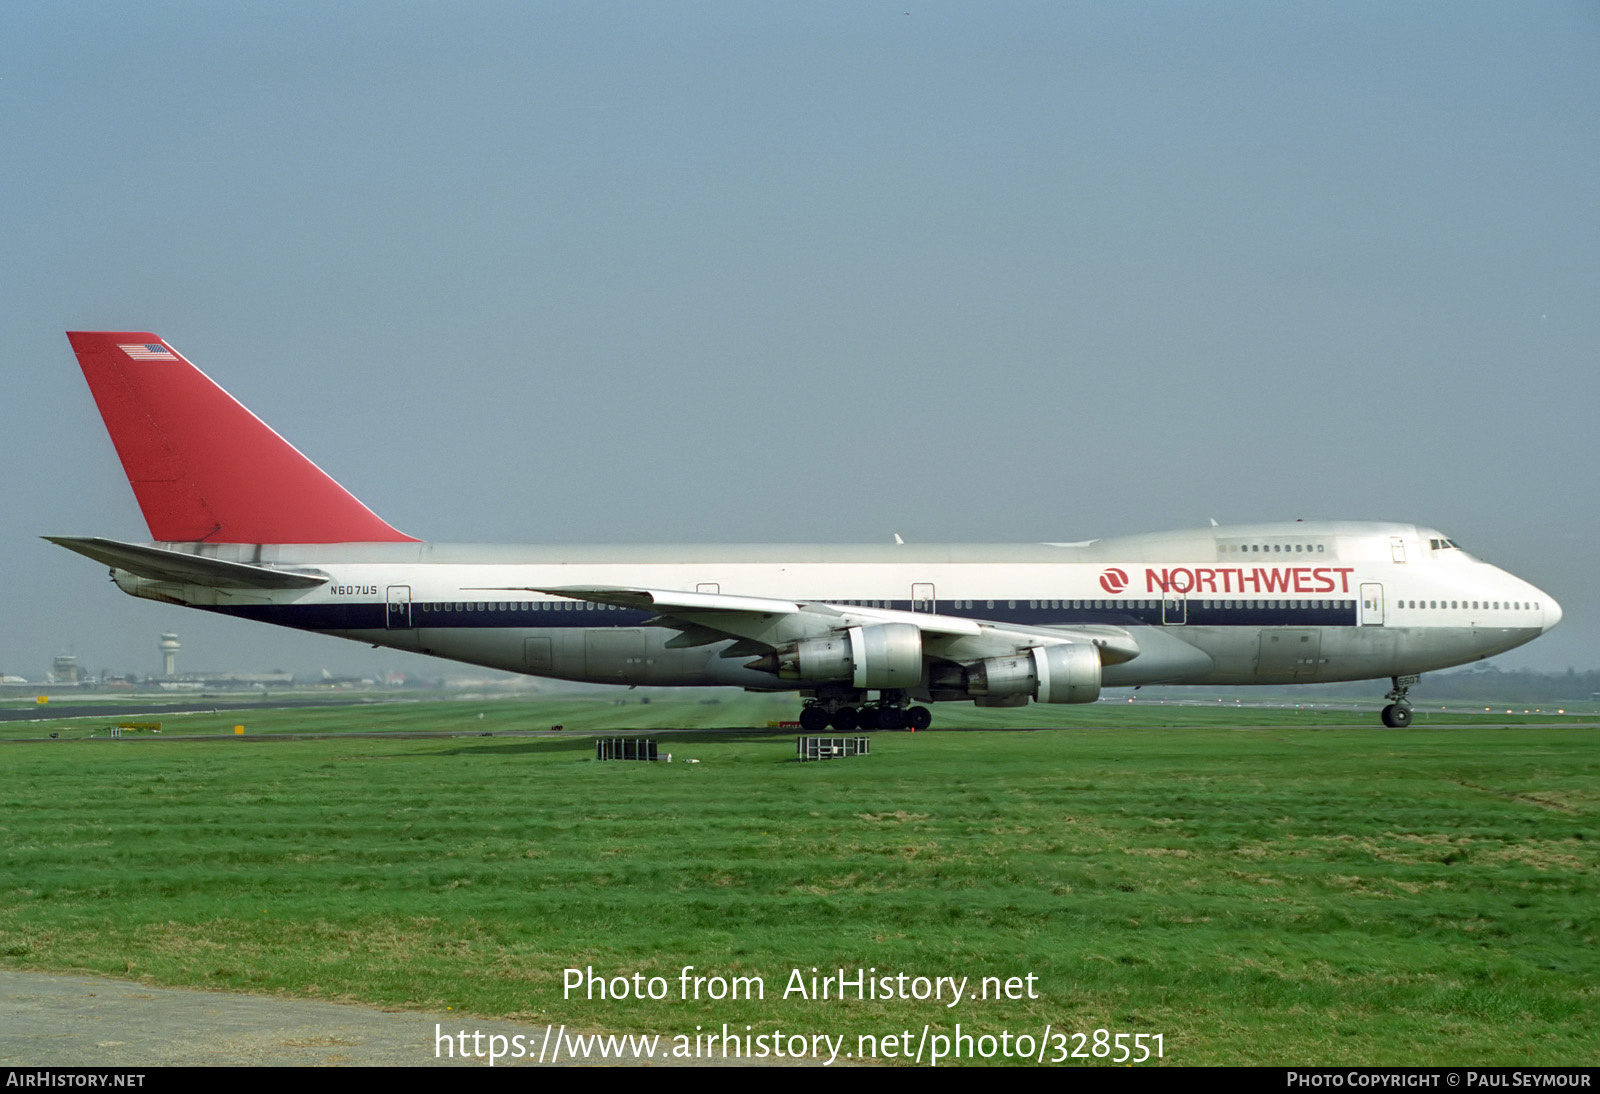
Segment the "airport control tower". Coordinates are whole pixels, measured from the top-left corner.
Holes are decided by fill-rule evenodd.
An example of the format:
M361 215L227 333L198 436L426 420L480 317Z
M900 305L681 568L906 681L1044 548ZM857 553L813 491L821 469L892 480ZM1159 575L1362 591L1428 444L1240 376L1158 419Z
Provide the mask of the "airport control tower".
M176 675L176 657L181 647L177 633L168 632L161 635L159 646L162 655L163 675L169 678Z

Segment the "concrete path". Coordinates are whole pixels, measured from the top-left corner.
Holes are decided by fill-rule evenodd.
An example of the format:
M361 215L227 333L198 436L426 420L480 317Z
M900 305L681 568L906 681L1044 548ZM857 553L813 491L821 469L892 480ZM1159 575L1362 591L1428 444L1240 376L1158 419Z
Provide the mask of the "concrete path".
M366 1006L158 987L95 977L0 970L0 1064L16 1067L85 1066L135 1069L145 1066L226 1065L255 1066L487 1066L492 1046L508 1055L494 1066L538 1065L541 1048L547 1065L596 1064L721 1064L722 1060L641 1059L635 1045L616 1052L616 1040L603 1048L585 1032L444 1014L383 1010ZM665 1054L671 1039L661 1037L656 1052ZM462 1059L460 1032L465 1031L468 1058ZM509 1057L520 1044L523 1059Z

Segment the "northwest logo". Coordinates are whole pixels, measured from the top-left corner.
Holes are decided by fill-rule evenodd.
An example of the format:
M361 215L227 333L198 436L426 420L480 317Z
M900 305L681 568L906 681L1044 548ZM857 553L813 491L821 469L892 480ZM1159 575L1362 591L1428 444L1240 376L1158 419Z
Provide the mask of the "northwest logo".
M1109 568L1102 573L1099 579L1100 586L1109 594L1120 594L1125 591L1129 581L1127 573L1119 568Z

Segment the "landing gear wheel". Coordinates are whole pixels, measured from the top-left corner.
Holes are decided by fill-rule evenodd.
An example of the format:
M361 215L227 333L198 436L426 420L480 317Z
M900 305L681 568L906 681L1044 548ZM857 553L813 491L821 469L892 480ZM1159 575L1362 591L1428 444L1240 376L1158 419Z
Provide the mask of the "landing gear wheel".
M817 733L826 729L830 720L827 712L819 706L811 705L803 708L799 717L801 728L808 733Z
M1382 722L1389 728L1407 728L1412 722L1412 712L1409 706L1396 703L1384 707L1381 713Z
M1416 675L1390 677L1392 686L1385 698L1391 702L1381 712L1382 723L1391 728L1404 728L1410 725L1412 718L1412 712L1408 697L1409 689L1420 681L1420 677Z
M833 713L830 720L834 729L843 733L848 733L857 729L860 723L860 715L855 708L844 706Z
M880 708L877 722L878 728L889 730L901 730L906 728L906 722L907 712L903 709L886 707Z
M924 706L912 706L905 711L905 726L912 731L925 730L931 725L932 713Z

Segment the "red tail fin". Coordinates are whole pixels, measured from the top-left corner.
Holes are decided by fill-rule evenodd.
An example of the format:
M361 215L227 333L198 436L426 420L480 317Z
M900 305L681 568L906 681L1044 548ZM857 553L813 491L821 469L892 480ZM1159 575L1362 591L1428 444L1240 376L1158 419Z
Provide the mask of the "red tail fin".
M415 540L391 527L158 337L144 332L67 332L154 540L244 543L317 543Z

